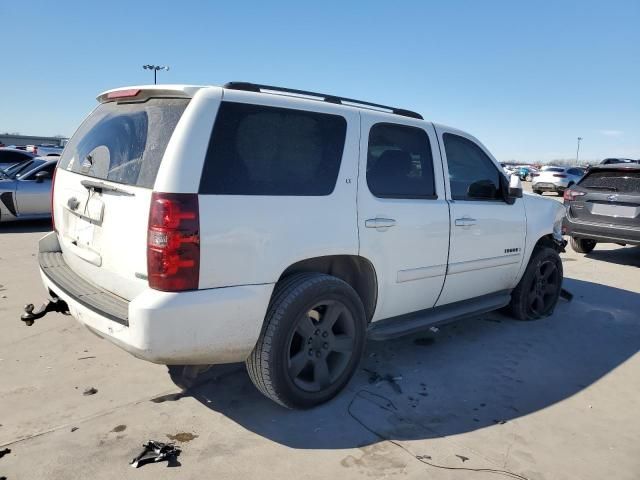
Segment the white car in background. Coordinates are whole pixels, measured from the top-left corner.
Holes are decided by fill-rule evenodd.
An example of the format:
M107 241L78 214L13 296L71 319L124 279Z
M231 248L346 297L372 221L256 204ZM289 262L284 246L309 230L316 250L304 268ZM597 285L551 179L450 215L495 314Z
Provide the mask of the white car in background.
M541 194L544 192L554 192L561 196L566 189L577 183L584 176L585 170L579 167L567 167L545 166L538 174L533 177L532 182L532 191L537 194Z

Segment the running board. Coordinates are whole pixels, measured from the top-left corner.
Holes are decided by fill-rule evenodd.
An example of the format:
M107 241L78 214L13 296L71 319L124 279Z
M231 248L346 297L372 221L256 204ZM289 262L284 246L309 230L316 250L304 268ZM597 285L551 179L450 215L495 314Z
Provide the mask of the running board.
M418 332L432 326L451 322L480 315L506 306L511 301L511 291L507 290L467 300L423 310L378 321L370 324L368 331L368 337L373 340L385 340Z

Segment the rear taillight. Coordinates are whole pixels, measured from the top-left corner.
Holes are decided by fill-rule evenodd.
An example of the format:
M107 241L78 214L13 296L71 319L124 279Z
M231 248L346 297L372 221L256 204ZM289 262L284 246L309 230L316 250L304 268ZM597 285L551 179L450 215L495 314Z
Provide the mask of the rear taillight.
M567 175L565 174L553 174L553 177L562 178L567 178Z
M147 258L148 280L150 288L165 291L177 291L198 289L199 280L200 247L199 228L199 207L197 194L158 193L154 192L152 196L148 228Z
M55 222L54 209L54 192L56 175L57 169L57 164L56 167L53 171L52 179L51 184L50 200L51 214L52 225L53 231L57 231Z
M563 198L565 202L574 200L578 197L585 195L585 193L569 189L565 189L563 194Z

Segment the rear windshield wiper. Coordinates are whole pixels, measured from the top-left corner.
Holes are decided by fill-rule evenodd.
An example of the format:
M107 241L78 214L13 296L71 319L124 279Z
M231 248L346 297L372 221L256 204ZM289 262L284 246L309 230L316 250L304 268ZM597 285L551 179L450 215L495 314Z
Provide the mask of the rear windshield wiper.
M93 190L97 192L112 192L121 194L129 196L135 196L135 194L120 188L106 184L101 182L97 182L88 180L84 180L80 182L82 186L89 190Z

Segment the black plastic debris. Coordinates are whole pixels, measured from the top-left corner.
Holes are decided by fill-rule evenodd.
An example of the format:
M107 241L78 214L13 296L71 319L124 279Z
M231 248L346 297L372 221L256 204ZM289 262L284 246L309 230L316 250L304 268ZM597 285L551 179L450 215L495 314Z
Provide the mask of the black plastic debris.
M401 394L402 390L398 382L402 380L402 376L394 376L387 374L381 375L377 372L367 369L362 369L369 374L369 383L377 386L384 382L388 383L396 393Z
M562 288L560 292L560 297L567 301L571 301L573 298L573 294L571 293L567 290L563 288Z
M78 427L72 427L70 431L73 433L74 432L78 430L80 428Z
M172 443L166 443L150 440L145 444L143 444L143 449L141 453L130 462L131 467L136 468L148 463L155 463L166 460L169 462L168 466L175 466L177 459L181 452L181 449Z
M9 448L4 448L6 449L0 450L0 458L1 458L6 455L12 452L11 451Z
M93 387L89 387L91 388L88 388L83 391L83 395L87 396L96 394L99 391L95 388Z
M454 455L459 458L463 463L469 460L469 458L465 456L461 455L456 455L458 454Z

